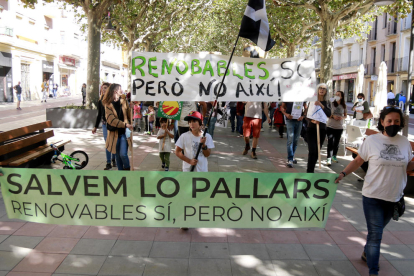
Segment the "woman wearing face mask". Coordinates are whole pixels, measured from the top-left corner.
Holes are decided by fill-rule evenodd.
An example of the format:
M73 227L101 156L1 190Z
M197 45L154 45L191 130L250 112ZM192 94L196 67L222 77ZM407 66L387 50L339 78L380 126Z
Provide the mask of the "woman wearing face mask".
M337 183L347 175L353 172L362 165L365 161L369 161L369 165L362 190L363 200L363 207L368 230L368 234L366 244L361 257L367 263L370 275L378 275L379 267L380 248L383 231L385 227L393 216L395 202L399 201L403 195L403 191L407 182L407 170L410 171L414 169L414 162L412 162L412 148L407 138L397 134L404 126L404 121L402 111L393 107L385 107L380 114L380 119L378 125L378 129L380 133L368 136L358 151L358 155L339 175L335 183Z
M328 139L327 158L327 165L330 166L332 162L337 163L337 158L336 158L339 146L339 142L343 132L343 121L347 115L346 105L344 99L344 93L341 91L337 91L333 99L332 114L329 119L327 123L327 135Z
M308 123L307 132L308 152L309 152L308 156L307 173L313 173L318 159L317 129L316 125L319 124L320 148L322 148L324 141L326 137L326 124L319 122L314 120L306 119ZM318 101L315 102L315 106L320 106L325 114L329 118L331 115L330 103L328 100L328 95L327 86L325 83L321 83L316 88L318 96Z
M354 112L353 118L357 119L358 120L363 120L363 115L364 113L368 113L370 112L369 105L367 101L365 101L365 97L363 93L359 93L357 96L357 101L354 105L352 109Z

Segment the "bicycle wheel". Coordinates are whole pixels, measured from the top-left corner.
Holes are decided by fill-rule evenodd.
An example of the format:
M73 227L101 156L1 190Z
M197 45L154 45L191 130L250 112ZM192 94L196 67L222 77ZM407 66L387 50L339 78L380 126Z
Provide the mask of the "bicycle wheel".
M83 151L75 151L70 154L70 158L71 157L77 160L75 160L71 161L75 164L75 168L78 169L83 169L88 163L89 159L87 154Z

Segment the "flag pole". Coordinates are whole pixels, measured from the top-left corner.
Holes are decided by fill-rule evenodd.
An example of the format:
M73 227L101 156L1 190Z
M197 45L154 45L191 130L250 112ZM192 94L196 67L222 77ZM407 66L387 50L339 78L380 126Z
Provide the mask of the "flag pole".
M239 32L231 54L229 60L224 74L215 100L209 115L207 123L205 127L204 132L202 137L204 138L206 135L212 116L212 115L217 104L217 101L221 92L222 86L226 77L230 64L236 48L240 36L240 32ZM193 158L197 160L201 150L202 144L200 143L198 147L196 155L196 156ZM190 171L193 172L195 168L195 165L192 165Z
M131 132L131 138L130 136L131 140L131 163L130 170L133 171L134 171L134 163L133 146L133 140L134 126L133 129ZM131 108L131 120L133 126L133 108Z

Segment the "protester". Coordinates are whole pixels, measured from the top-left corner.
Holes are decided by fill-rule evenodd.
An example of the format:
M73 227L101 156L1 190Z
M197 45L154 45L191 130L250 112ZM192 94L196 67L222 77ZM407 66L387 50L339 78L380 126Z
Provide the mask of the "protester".
M338 163L337 158L337 153L339 148L339 144L343 131L343 122L347 115L347 110L346 105L344 99L344 93L341 91L337 91L333 100L332 109L331 115L327 123L327 134L328 138L327 157L327 165L331 166L331 162Z
M205 102L183 101L182 104L182 108L180 120L178 122L178 135L180 136L184 133L190 130L189 125L187 121L185 121L185 114L189 114L192 111L196 111L197 109L197 104L200 104L202 111L203 118L207 116L206 115L207 106Z
M269 125L271 129L274 125L274 113L277 107L277 102L271 102L269 106L269 109L271 121Z
M106 143L108 131L107 130L107 124L105 114L105 108L103 104L102 105L102 100L107 90L110 85L109 83L103 83L100 90L100 96L97 109L98 109L98 114L96 120L94 129L92 131L93 134L95 134L101 122L102 122L102 129L104 140ZM109 170L116 166L115 154L113 154L107 149L105 149L106 153L106 166L103 170ZM111 163L111 159L112 161L112 166Z
M298 163L294 157L297 147L297 143L302 130L302 122L304 118L304 114L306 107L306 102L285 102L281 104L280 109L281 113L282 112L286 119L287 135L287 151L288 157L287 166L293 169L293 165Z
M174 136L167 127L168 119L166 118L161 118L159 119L161 127L159 130L157 135L157 139L159 139L159 155L162 162L162 168L166 170L164 171L169 171L170 163L171 141L171 139L175 137Z
M401 91L400 94L398 104L400 109L403 110L405 109L406 99L405 95L403 95L403 91Z
M243 137L243 122L245 111L245 103L241 102L237 102L236 109L237 127L236 129L239 134L241 134L237 137Z
M21 84L20 80L17 85L14 86L14 88L16 92L15 91L16 95L17 103L16 109L18 110L21 110L20 106L21 100L22 89L20 85Z
M154 134L154 129L155 113L154 108L151 104L148 108L148 112L147 114L148 118L149 126L147 134L151 135Z
M134 130L138 132L142 131L141 130L141 123L142 117L140 104L142 103L139 101L134 101L133 103L134 117L133 115L134 125Z
M395 105L395 97L394 93L390 90L390 92L388 92L387 97L387 104L392 106Z
M257 159L256 149L258 144L258 140L260 136L261 125L262 121L262 110L264 109L265 116L267 117L268 122L272 121L268 117L268 105L261 102L246 102L245 109L245 113L243 125L243 132L245 143L245 148L242 154L246 155L250 149L250 135L254 136L253 137L252 150L251 156L253 159Z
M42 99L41 103L43 103L43 100L46 104L48 96L49 92L49 85L47 80L45 78L44 81L41 86L43 95L42 94Z
M87 104L86 103L86 85L85 82L82 86L81 90L82 94L82 99L83 97L82 104L83 105Z
M111 84L108 90L105 94L102 100L102 103L105 107L105 115L108 126L108 136L106 142L106 147L111 153L116 154L116 159L118 170L130 170L130 165L128 155L128 142L131 129L132 131L131 118L131 113L129 103L128 105L125 95L122 95L122 90L120 84Z
M322 148L324 141L326 137L326 124L322 123L318 121L309 119L307 118L308 123L307 132L308 153L308 157L307 172L310 173L314 173L315 166L317 162L318 158L317 128L316 127L317 123L319 126L320 148ZM328 118L331 116L330 102L328 100L328 94L329 94L327 86L325 83L322 83L317 86L316 90L318 95L318 100L313 104L320 107Z
M231 128L231 132L235 132L235 128L237 132L237 127L235 123L235 119L237 115L236 116L237 110L237 102L227 102L226 105L226 107L229 107L230 111L230 118Z
M358 120L363 120L363 115L364 113L368 113L370 112L369 105L367 101L365 101L365 97L363 93L359 93L357 96L357 101L354 105L352 109L354 112L353 118L357 119Z
M274 125L278 130L280 139L281 138L283 138L285 123L285 119L282 112L280 108L276 108L275 112L273 114L274 118Z
M189 172L193 164L195 167L194 171L199 172L208 172L208 162L207 158L211 155L211 149L215 147L211 135L207 133L205 137L203 137L203 133L201 129L203 117L199 112L195 111L191 111L187 116L183 119L188 122L190 131L181 134L176 144L176 148L175 153L177 157L183 160L183 172ZM200 143L202 144L201 150L197 160L195 158L196 154Z
M57 94L58 86L56 83L53 87L53 96L55 100L57 98Z
M362 190L362 203L368 230L367 240L361 258L366 261L368 266L370 275L378 275L381 242L384 229L394 215L395 204L400 201L404 194L404 189L407 183L407 171L412 171L414 168L412 149L408 138L397 134L404 126L404 120L402 110L392 107L386 107L381 111L378 126L380 133L368 136L358 150L358 155L338 176L335 182L338 183L345 177L353 172L365 162L369 161L369 165Z
M214 135L215 125L217 121L218 106L219 104L218 102L217 105L215 107L208 126L208 132L211 136L213 139ZM207 126L208 118L210 115L214 102L214 101L210 102L206 102L207 109L205 113L206 115L204 118L203 123L206 128Z

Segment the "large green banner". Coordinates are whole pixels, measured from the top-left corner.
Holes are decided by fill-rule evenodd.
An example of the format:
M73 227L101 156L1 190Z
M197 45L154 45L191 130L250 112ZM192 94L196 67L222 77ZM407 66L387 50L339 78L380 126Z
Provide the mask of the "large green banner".
M13 218L42 223L77 225L154 227L193 227L248 228L280 228L325 227L337 186L334 182L336 174L272 173L236 173L214 172L205 173L142 171L121 172L115 171L60 170L2 168L4 175L0 177L2 193L9 218Z

